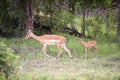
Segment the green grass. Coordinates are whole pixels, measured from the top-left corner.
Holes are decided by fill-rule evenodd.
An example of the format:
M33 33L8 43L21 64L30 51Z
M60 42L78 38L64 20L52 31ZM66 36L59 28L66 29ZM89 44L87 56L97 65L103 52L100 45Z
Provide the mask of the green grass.
M98 58L91 58L89 54L87 55L87 59L85 60L83 59L84 53L84 49L82 45L78 43L79 38L77 37L66 35L64 35L67 39L66 45L71 52L73 57L71 60L68 55L64 50L61 56L61 58L57 59L55 59L56 54L57 56L58 50L56 46L48 46L47 48L47 52L51 57L50 59L46 60L44 59L44 55L42 52L42 46L37 42L32 39L27 40L23 39L8 39L4 38L0 41L4 41L7 45L13 49L15 54L21 56L21 65L13 76L11 73L9 80L50 80L120 80L120 49L119 51L120 47L115 43L111 43L104 41L97 41L97 46L99 50L97 57ZM5 80L3 76L0 76L0 80L1 79ZM84 39L85 41L89 41L88 39ZM92 54L94 54L92 50Z
M42 60L38 61L36 59L37 63L37 64L33 63L36 61L34 61L29 64L27 64L31 61L25 63L28 66L26 66L17 73L17 76L19 76L20 80L118 80L120 79L120 75L119 71L120 73L119 67L120 69L120 63L116 61L114 61L114 58L117 59L114 57L108 57L110 58L105 59L107 58L94 59L96 60L92 59L86 60L87 61L80 59L64 59L66 58L59 59L53 60L55 59L51 59L47 61ZM41 66L37 67L36 66L34 66L39 64ZM120 56L119 54L118 56Z

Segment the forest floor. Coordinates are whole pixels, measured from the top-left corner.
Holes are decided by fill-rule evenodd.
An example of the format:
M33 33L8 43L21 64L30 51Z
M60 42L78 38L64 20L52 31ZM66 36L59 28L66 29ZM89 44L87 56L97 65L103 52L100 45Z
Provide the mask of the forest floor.
M22 76L23 79L21 80L26 80L28 79L24 78L29 76L29 78L28 80L120 80L120 56L116 56L118 57L103 58L99 58L85 59L69 59L62 58L58 59L52 58L47 60L43 59L35 60L36 59L28 60L24 60L20 69L19 70L19 75Z
M77 43L79 39L75 37L76 38L72 39L70 38L67 44L67 45L71 52L73 57L74 58L70 59L64 50L62 54L60 59L55 59L56 54L58 50L57 50L56 46L50 47L50 45L47 49L47 53L52 57L49 59L44 59L44 55L42 52L42 46L35 41L33 40L28 40L28 41L12 39L5 41L15 52L14 53L20 56L20 67L17 69L15 78L18 78L13 80L120 80L120 50L119 46L114 43L98 42L97 47L98 45L99 52L97 56L97 58L93 58L89 56L91 55L87 55L87 60L83 59L84 51L83 47Z

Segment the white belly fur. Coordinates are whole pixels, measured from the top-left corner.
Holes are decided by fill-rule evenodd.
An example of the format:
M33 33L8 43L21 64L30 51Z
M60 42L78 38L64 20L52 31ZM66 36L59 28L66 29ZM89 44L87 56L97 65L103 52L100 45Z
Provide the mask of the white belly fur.
M58 43L58 40L46 40L46 44L49 45L54 45Z

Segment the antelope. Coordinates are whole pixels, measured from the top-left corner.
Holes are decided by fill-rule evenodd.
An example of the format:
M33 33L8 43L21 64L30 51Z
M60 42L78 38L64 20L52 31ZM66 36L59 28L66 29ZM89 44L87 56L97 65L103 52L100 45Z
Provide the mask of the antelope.
M47 54L46 50L46 46L49 45L56 45L58 48L59 52L57 56L56 57L56 58L60 57L61 53L62 53L62 49L64 49L68 54L71 59L72 57L72 56L70 52L66 46L65 43L66 45L66 38L62 36L54 35L49 35L45 34L47 35L38 36L34 34L31 30L28 30L27 35L26 33L25 39L27 39L32 38L40 43L43 47L42 46L42 51L45 55L46 59L47 58L51 57Z
M95 53L97 54L98 53L98 49L96 45L96 41L93 41L85 42L81 39L80 38L79 43L81 43L85 49L85 60L86 58L86 53L89 52L90 54L90 49L93 48ZM96 55L95 54L95 56L96 56Z

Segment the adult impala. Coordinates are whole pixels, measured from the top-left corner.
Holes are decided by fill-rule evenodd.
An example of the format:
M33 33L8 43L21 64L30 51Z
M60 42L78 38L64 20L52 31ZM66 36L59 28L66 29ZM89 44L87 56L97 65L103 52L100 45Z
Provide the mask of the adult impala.
M38 36L31 32L31 30L28 30L27 35L26 33L25 39L32 38L37 41L41 43L43 47L42 50L46 57L49 58L49 56L46 52L46 46L49 45L57 45L57 46L59 50L59 52L57 56L56 55L57 59L61 54L62 52L62 48L63 49L68 52L69 57L71 58L72 56L70 52L65 45L66 41L66 38L62 36L54 35L46 35Z
M90 49L93 48L95 53L97 54L98 53L98 49L96 45L96 41L93 41L85 42L81 39L80 38L79 43L80 43L84 46L85 50L85 60L86 58L86 53L89 52L90 54ZM96 56L95 54L94 58Z

